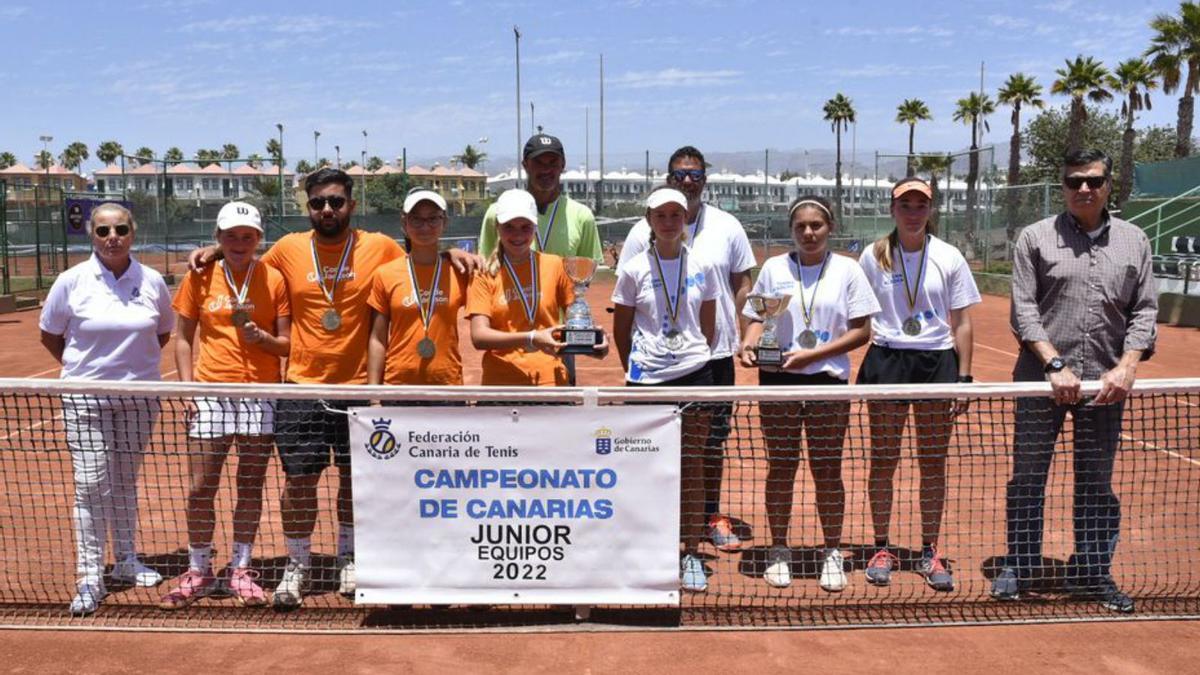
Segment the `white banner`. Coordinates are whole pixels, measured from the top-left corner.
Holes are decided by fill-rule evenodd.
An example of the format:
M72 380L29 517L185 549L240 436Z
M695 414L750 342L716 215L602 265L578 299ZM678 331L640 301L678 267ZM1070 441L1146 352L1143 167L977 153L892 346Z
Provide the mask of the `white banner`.
M678 604L679 583L680 421L673 406L404 407L352 408L350 417L358 602L388 604Z

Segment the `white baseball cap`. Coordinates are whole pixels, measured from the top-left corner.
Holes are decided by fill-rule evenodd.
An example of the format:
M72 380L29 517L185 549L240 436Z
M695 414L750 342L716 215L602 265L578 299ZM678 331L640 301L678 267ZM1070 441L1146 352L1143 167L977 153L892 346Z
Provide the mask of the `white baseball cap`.
M518 189L510 189L501 194L496 203L496 224L503 224L518 218L524 218L535 224L538 220L538 213L535 199L529 192Z
M261 215L258 209L249 203L236 201L225 204L220 210L217 217L216 226L218 230L223 231L240 226L250 227L263 234Z
M405 214L410 213L421 201L429 201L436 205L443 211L447 211L447 204L445 200L441 195L434 191L426 189L416 189L411 191L406 197L403 204L403 210Z
M687 199L681 191L671 188L654 190L648 197L646 203L646 207L652 210L670 203L675 203L680 205L686 211L688 207Z

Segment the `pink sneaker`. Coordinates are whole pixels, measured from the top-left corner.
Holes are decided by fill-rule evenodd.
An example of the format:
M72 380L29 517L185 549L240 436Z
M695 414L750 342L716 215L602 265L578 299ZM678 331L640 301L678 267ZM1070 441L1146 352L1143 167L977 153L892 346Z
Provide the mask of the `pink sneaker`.
M255 580L260 576L257 571L247 568L236 568L231 571L227 584L229 592L240 607L256 607L265 605L267 601L265 593Z
M210 569L202 573L190 569L178 578L178 585L160 599L159 607L166 610L177 610L188 606L200 598L208 596L217 590L218 586L217 580Z

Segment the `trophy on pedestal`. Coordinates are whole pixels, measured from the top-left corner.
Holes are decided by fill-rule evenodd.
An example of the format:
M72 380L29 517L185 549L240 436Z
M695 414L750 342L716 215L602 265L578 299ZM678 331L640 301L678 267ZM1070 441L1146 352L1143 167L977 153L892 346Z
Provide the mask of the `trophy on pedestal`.
M562 331L561 341L566 344L561 353L574 354L592 354L595 347L603 342L602 331L595 326L590 309L585 299L588 287L597 270L597 263L593 258L579 257L565 257L564 262L565 272L574 285L574 300L566 311L565 327Z
M757 365L776 367L783 363L783 350L779 344L776 332L776 319L787 310L791 299L791 295L777 296L771 296L760 294L752 294L746 298L751 307L763 320L764 325L763 332L755 348Z

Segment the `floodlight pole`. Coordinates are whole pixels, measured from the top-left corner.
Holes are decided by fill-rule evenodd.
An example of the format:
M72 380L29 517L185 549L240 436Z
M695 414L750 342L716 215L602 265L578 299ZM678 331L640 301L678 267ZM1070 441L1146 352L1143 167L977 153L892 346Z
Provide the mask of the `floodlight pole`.
M284 179L283 156L283 126L281 122L276 124L279 135L279 153L276 159L278 172L279 200L279 222L282 227L284 212Z
M514 24L513 28L515 43L515 52L516 60L515 64L516 76L516 180L513 187L521 188L522 173L521 154L522 156L521 110L520 87L520 41L521 35L517 26Z
M368 133L366 129L362 130L363 139L363 147L360 168L362 172L362 195L363 203L362 218L361 222L365 221L366 212L368 207L367 186L367 168L366 166Z

